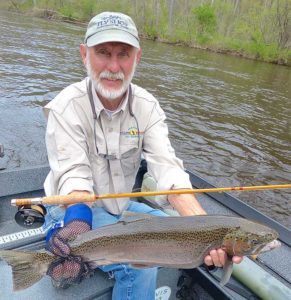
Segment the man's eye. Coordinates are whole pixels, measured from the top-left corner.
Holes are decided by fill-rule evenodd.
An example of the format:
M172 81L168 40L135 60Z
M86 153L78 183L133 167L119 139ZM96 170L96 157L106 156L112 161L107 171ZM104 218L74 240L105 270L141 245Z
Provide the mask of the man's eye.
M129 53L126 51L121 51L118 55L121 57L129 57Z
M100 50L96 50L96 54L103 55L109 57L110 56L110 52L106 51L108 50L102 49L98 49Z

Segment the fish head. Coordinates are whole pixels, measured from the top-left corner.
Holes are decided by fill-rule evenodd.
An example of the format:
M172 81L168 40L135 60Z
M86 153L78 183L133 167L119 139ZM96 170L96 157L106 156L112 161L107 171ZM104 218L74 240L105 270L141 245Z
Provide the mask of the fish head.
M280 242L276 240L279 236L277 232L269 227L259 223L247 220L243 220L237 227L232 229L226 234L224 238L222 247L228 255L237 255L241 256L258 255L259 253L269 251L276 248L280 246Z

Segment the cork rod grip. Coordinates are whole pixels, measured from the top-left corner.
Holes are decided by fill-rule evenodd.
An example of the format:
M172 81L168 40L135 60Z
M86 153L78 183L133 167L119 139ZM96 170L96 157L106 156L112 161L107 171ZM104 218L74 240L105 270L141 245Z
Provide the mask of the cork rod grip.
M79 203L90 202L94 202L96 201L96 197L94 193L92 194L79 194L81 195L75 194L64 195L60 196L61 195L50 196L39 198L33 198L17 199L13 199L13 203L12 204L16 206L20 206L36 204L58 205L65 205Z
M57 196L59 195L54 196L44 197L43 200L43 204L49 204L47 205L54 204L60 204L65 205L79 203L90 202L94 202L96 201L96 197L95 194L79 194L81 195L75 194L68 194L70 195Z

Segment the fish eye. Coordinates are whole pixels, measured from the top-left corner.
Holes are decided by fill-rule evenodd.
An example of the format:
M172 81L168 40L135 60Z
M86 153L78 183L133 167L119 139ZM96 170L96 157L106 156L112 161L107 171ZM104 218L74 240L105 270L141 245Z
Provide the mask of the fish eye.
M255 239L251 240L251 242L254 246L255 245L259 244L259 241Z

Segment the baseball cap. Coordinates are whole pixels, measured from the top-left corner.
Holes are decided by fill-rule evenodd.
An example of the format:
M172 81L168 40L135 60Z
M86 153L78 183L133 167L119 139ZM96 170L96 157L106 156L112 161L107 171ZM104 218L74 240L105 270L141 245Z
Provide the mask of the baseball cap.
M99 14L92 18L88 25L85 37L85 42L89 48L90 47L103 43L110 42L120 42L125 43L137 48L140 48L139 41L138 32L135 24L132 19L128 16L122 13L112 12L104 12Z

